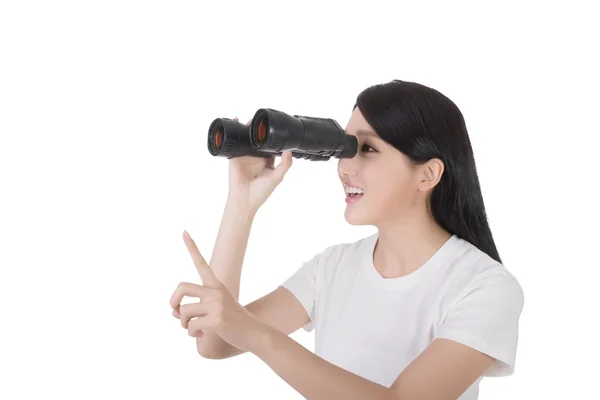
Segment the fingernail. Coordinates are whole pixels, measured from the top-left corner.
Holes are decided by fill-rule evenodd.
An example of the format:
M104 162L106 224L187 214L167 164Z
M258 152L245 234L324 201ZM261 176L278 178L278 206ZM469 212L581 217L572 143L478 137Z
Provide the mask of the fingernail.
M184 237L189 240L190 238L191 240L191 238L188 232L186 231L184 231Z

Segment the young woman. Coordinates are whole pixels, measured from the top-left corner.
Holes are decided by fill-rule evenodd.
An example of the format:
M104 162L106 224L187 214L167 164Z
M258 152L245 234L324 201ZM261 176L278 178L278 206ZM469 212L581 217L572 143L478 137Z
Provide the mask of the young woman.
M378 233L351 243L331 244L308 261L271 293L243 307L238 303L241 269L254 215L284 177L292 162L290 153L283 153L281 163L274 169L274 160L248 157L230 159L230 186L227 204L209 268L186 231L183 238L204 284L180 283L171 300L173 314L196 340L199 353L206 358L223 359L247 352L254 353L303 396L310 399L477 399L480 380L486 376L507 376L514 372L518 335L518 325L525 297L517 280L502 264L487 221L472 149L463 117L456 105L440 92L420 84L396 80L367 88L359 95L345 133L358 137L359 151L353 159L339 159L338 170L342 188L347 192L345 218L352 225L376 225ZM287 336L301 327L308 331L315 330L316 352L310 352ZM200 297L199 303L179 306L183 296Z

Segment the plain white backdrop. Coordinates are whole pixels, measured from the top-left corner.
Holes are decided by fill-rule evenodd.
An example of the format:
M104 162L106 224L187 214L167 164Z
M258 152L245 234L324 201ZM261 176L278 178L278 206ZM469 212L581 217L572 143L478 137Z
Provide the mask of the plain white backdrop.
M118 1L2 1L0 13L0 399L60 398L65 399L158 399L301 398L297 393L252 353L221 361L203 359L196 353L195 342L172 316L168 301L180 280L201 283L180 235L187 228L206 258L210 258L227 194L227 160L210 156L205 145L208 125L215 117L237 117L245 123L259 107L270 107L292 114L334 118L345 127L357 94L369 85L396 79L415 81L438 89L455 101L465 116L474 151L491 228L505 266L521 281L525 294L515 375L505 378L484 378L480 399L597 398L600 348L596 329L600 303L598 284L598 136L599 78L597 13L590 2L418 2L266 2ZM331 244L357 239L374 232L375 227L348 225L344 219L344 195L337 176L337 160L315 163L295 159L289 174L256 216L242 274L241 303L247 303L271 291L313 255ZM291 336L312 351L314 336L300 329Z

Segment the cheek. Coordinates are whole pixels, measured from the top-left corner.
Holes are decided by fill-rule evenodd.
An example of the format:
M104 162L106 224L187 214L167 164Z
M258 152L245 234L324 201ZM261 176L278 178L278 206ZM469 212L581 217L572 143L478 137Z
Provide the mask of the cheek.
M370 200L377 204L387 207L391 205L400 205L410 203L412 196L412 184L410 180L397 175L388 175L384 176L379 176L377 179L376 184L370 192L374 194Z

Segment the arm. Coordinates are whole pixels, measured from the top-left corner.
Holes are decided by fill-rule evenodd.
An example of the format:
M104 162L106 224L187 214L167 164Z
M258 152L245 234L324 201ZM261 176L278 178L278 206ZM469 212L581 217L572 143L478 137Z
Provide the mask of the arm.
M235 299L239 299L241 272L252 224L256 211L247 206L245 202L236 202L236 198L228 197L215 245L209 265L219 280L224 283ZM233 347L224 341L214 332L204 332L203 336L196 338L197 348L200 355L207 358L220 358L220 353L236 354Z
M286 336L296 331L309 322L310 318L302 305L291 292L281 286L244 307L260 321L267 326ZM223 341L222 347L215 352L210 353L204 358L220 359L224 359L246 353L246 350L241 350Z
M287 151L282 154L281 161L277 167L273 166L275 157L266 158L260 157L238 157L230 159L229 180L229 192L223 216L210 263L211 270L218 280L224 284L237 302L239 298L241 271L253 220L258 210L283 179L292 164L292 153ZM204 358L222 358L242 354L213 332L204 332L203 336L197 337L197 350ZM282 305L278 305L278 311L274 316L266 311L273 301L278 300L287 294L278 291L269 295L267 299L261 299L248 306L248 311L258 317L259 321L266 316L268 322L286 314L281 311L281 307L290 305L289 299ZM292 322L288 320L276 322L276 326L284 326L289 330L301 318L307 318L306 313L300 315L297 304L294 311L290 310Z
M453 340L445 339L435 339L399 376L392 385L391 389L396 399L449 400L455 400L471 386L495 361L493 357Z
M241 272L255 211L248 207L240 206L244 202L238 202L234 198L228 199L210 264L214 273L220 281L224 283L235 299L239 300ZM245 306L247 310L262 322L287 335L291 334L309 322L309 317L305 309L292 293L281 286L271 292ZM212 359L224 359L236 356L246 352L235 347L224 341L214 332L205 331L203 336L196 338L197 350L202 357Z
M321 358L287 336L265 325L263 329L263 338L261 348L254 349L253 353L263 360L276 373L304 397L311 400L331 399L360 400L368 398L374 400L448 400L457 398L492 364L493 358L457 342L444 339L434 340L431 345L402 372L390 388L380 385L341 368Z

